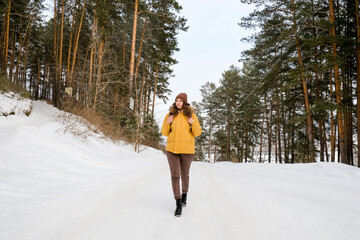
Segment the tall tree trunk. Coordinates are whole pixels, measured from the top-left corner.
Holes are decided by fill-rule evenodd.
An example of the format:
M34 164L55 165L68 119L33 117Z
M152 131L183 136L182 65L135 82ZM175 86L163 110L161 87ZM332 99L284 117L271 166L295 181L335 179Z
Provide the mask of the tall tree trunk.
M356 76L357 82L357 134L358 152L357 157L358 167L360 167L360 118L360 29L359 10L359 0L355 0L356 2L355 8L356 10L356 35L357 33L356 41L357 45L356 46L356 60L357 58L356 66L357 78Z
M53 55L54 59L54 66L55 74L54 72L53 91L53 102L55 107L58 107L59 105L59 97L58 78L57 57L57 16L57 4L56 0L54 0L54 37L53 35L54 41L54 51Z
M122 93L120 108L119 112L123 113L124 101L125 96L124 91L125 87L124 85L126 77L126 73L125 69L127 69L126 65L126 29L124 26L123 35L123 48L122 46L123 54L123 62L122 64L123 80L124 81L121 85L121 89L123 94ZM150 94L149 92L149 96L150 98ZM150 90L150 87L149 88ZM126 102L126 99L125 100Z
M294 121L291 125L291 147L292 145L291 150L291 163L294 164L295 162L295 145L294 147L295 143L295 126ZM295 113L296 111L295 106L293 106L292 111L292 115L293 119L295 117Z
M146 17L144 24L142 34L140 41L140 43L138 52L136 66L135 71L135 75L134 77L136 82L137 76L138 78L138 73L141 57L142 50L143 44L145 37L146 28L147 24L147 19Z
M94 17L93 27L92 36L91 51L90 55L89 72L88 88L87 97L88 106L91 106L92 102L92 80L93 66L93 62L95 47L96 46L95 35L97 28L97 19L98 18ZM96 14L96 8L95 10L95 16Z
M262 155L263 139L264 124L265 120L265 113L266 109L265 107L264 114L262 116L261 133L260 131L260 144L259 157L259 161L261 164L262 160Z
M241 141L239 142L241 142L240 149L240 156L241 162L244 162L245 158L244 160L244 150L245 150L244 146L245 140L244 141L245 137L245 133L244 131L240 137Z
M86 72L87 62L89 51L89 46L87 46L82 70L81 73L81 78L79 78L79 82L81 79L81 82L78 87L78 88L75 92L75 99L76 99L82 102L86 107L87 103L87 96L88 92L87 87ZM78 96L76 95L77 93L78 95Z
M245 130L245 163L249 162L248 161L247 159L248 157L248 132L249 131Z
M48 64L44 63L43 71L44 71L43 79L41 84L42 86L40 98L43 99L47 98L46 97L46 91L47 89L46 82L45 82L47 78L47 65Z
M62 79L62 58L63 42L63 36L64 20L64 15L65 9L64 4L65 6L65 0L62 0L62 12L61 21L60 38L60 42L59 59L59 80L61 83Z
M280 98L279 94L281 94L280 91L279 79L279 75L277 72L275 78L276 80L276 85L277 89L276 98L276 133L274 134L278 135L275 137L276 147L276 162L278 158L279 159L279 163L282 163L282 156L281 141L281 137L280 118ZM275 58L277 55L277 48L275 48Z
M2 23L0 35L0 58L3 63L4 60L5 52L5 44L6 28L7 16L7 12L8 10L6 8L6 12L1 22ZM0 69L1 71L4 66L3 65Z
M333 111L331 108L330 117L331 135L331 162L335 162L335 154L336 136L336 132L335 128L334 117ZM332 79L332 75L330 70L330 99L332 103L333 101L333 92Z
M4 42L5 45L4 50L4 56L3 63L5 63L1 65L4 72L6 72L7 68L8 58L8 48L9 38L10 20L11 2L11 0L8 0L8 4L6 18L6 32Z
M150 106L151 90L151 86L150 79L149 79L148 94L147 104L146 111L147 119L150 115Z
M325 120L323 116L323 114L320 115L319 124L319 131L320 149L320 161L323 162L324 162L324 144L326 144L326 142L324 142L323 132L323 128L324 124L323 123ZM320 102L322 101L319 88L318 73L316 73L316 85L317 85L316 89L317 101Z
M38 75L37 82L35 90L35 94L34 94L35 96L36 101L39 97L39 89L40 83L41 73L40 60L38 57Z
M346 157L345 150L344 139L345 141L344 135L344 131L343 112L342 108L341 89L341 85L339 77L339 65L336 63L337 59L337 49L335 39L336 35L335 31L335 27L334 23L335 19L333 5L333 0L329 0L329 15L331 27L331 36L333 37L332 44L332 49L334 61L335 62L334 69L335 83L336 97L338 109L337 110L338 123L340 147L340 162L348 164Z
M326 162L329 162L330 161L329 156L330 158L329 154L328 143L328 138L326 126L327 124L325 119L325 115L323 119L324 121L322 123L323 125L322 130L323 128L324 144L325 150ZM329 92L327 91L325 91L325 99L330 99L330 103L332 102L332 98L330 95L330 97L328 96ZM331 143L331 139L330 137L330 141Z
M272 136L271 131L271 127L269 123L269 119L267 107L267 102L266 93L265 95L265 104L266 110L265 108L266 122L267 129L268 141L268 162L271 163L271 140ZM270 107L270 115L271 113L271 105Z
M15 73L15 82L18 83L19 83L19 74L21 59L22 54L23 50L24 44L26 44L27 34L29 30L31 23L32 17L30 17L28 21L27 27L26 28L25 33L23 38L21 38L20 42L19 51L18 55L16 68ZM21 33L20 34L21 36Z
M7 18L7 13L6 13L1 22L2 24L0 28L1 29L0 36L0 56L1 62L0 72L3 71L4 66L1 63L4 62L5 50L5 43L6 27L5 23Z
M209 127L209 132L208 147L208 157L209 161L211 161L211 157L212 141L212 127L213 129L212 123L210 122ZM211 116L210 114L210 120L211 122Z
M335 132L337 135L337 150L338 148L337 153L338 153L337 156L338 162L341 162L340 144L340 139L339 126L339 120L338 120L336 115L336 120L338 121L336 121L335 125L336 123L335 127ZM337 125L336 122L337 123L338 123Z
M149 98L148 97L149 92L148 91L148 85L150 73L150 64L148 64L146 80L145 83L144 92L145 96L144 94L143 112L143 123L146 123L147 115L147 102Z
M14 66L15 54L15 47L16 43L15 38L15 31L13 31L13 37L11 54L10 59L12 60L10 60L9 77L10 81L14 82L13 81L13 70Z
M339 84L342 84L341 90L342 88L342 95L343 111L344 129L344 149L345 153L346 161L348 161L348 122L348 87L346 75L343 71L342 77L343 81ZM345 70L346 72L346 69Z
M323 138L325 151L326 162L329 162L329 156L328 152L327 137L325 123L325 121L323 121L323 128L322 126L323 131L323 135L324 139Z
M19 50L15 53L19 56L14 56L17 57L16 62L15 70L14 75L14 83L18 84L18 71L19 63L21 59L19 59L20 53L19 46L21 46L23 41L23 36L22 32L23 26L23 16L20 16L19 22L19 26L15 28L18 34L18 43L16 44L16 48Z
M29 39L25 44L25 54L23 68L23 78L21 79L21 83L23 88L26 89L27 73L27 71L28 57L29 53L30 37L29 38ZM31 36L32 26L31 24L30 27L28 35Z
M296 21L295 8L294 0L291 0L294 29L294 35L297 52L301 73L301 77L303 90L305 103L305 107L307 118L307 133L309 145L310 162L315 162L315 147L314 143L313 126L313 121L311 115L309 102L308 97L308 92L306 80L305 72L302 59L301 51L299 42L298 37L297 25Z
M147 18L146 17L145 22L143 28L142 34L140 42L140 44L138 52L137 60L135 70L134 80L135 84L135 92L136 94L135 101L136 99L134 109L138 109L137 108L139 107L137 106L139 101L137 94L137 84L138 72L141 58L141 54L144 40L145 36L147 22ZM138 111L136 110L136 114Z
M231 113L231 108L229 103L226 104L228 105L227 108L228 114L227 118L226 133L227 131L226 146L226 160L229 161L230 161L230 125L231 121L230 117ZM245 163L246 161L246 155L245 157Z
M73 38L73 33L75 25L76 13L77 12L76 9L74 11L72 23L70 33L69 45L68 50L67 64L67 68L65 82L66 86L70 86L70 81L69 83L70 77L70 71L71 54ZM92 41L94 38L94 34L92 37ZM96 15L96 8L94 14ZM94 31L94 28L93 29Z
M313 38L314 50L313 48L314 56L314 68L315 74L316 94L316 98L319 103L322 101L321 90L319 78L318 67L318 58L317 60L318 53L317 46L315 42L317 37L317 31L315 27L313 29ZM322 130L325 119L322 112L320 112L319 121L319 131L320 151L320 161L324 163L324 145L323 132ZM315 12L314 7L314 0L311 0L312 12L313 13ZM312 25L315 26L315 14L313 14L312 17Z
M118 80L115 84L114 82L114 90L113 107L113 114L116 116L118 108L119 94L121 79L120 80L121 76L119 74L118 76Z
M239 163L240 161L241 163L240 148L240 141L239 137L237 137L234 139L236 150L237 150L236 157ZM235 115L233 120L234 124L235 135L236 135L240 134L237 123L236 115Z
M119 95L119 89L120 85L119 83L115 83L114 86L114 90L113 105L113 111L114 115L116 115L118 103Z
M282 118L283 132L283 136L284 152L284 161L285 163L289 163L288 154L288 148L287 150L288 146L286 136L286 119L285 115L284 104L282 104ZM280 101L283 103L284 102L283 99L283 94L280 95L281 97Z
M105 41L101 40L99 48L99 59L98 66L97 79L95 91L94 101L93 105L93 109L96 110L96 103L98 95L98 91L99 85L101 81L101 77L102 63L103 52L104 42Z
M78 44L81 31L82 25L85 9L86 4L86 0L84 0L84 2L81 16L79 25L78 32L76 36L76 41L74 47L72 63L71 71L70 76L69 86L72 86L72 83L74 71L76 60Z
M76 63L76 67L74 77L75 75L74 79L76 80L73 88L73 95L76 100L78 100L78 98L80 94L81 91L79 89L81 83L81 79L83 79L79 76L81 75L81 70L80 63L78 60Z
M134 12L133 29L132 36L131 53L130 64L129 83L129 98L130 100L133 96L133 86L134 74L135 56L136 37L137 24L138 12L138 0L135 0L135 8Z
M274 136L275 151L275 163L278 163L278 147L277 134L277 130L275 127L274 131L275 129Z
M142 128L141 119L141 114L143 93L144 86L145 82L145 79L146 77L144 72L142 79L141 87L140 92L139 102L139 106L137 114L137 131L136 135L135 150L136 152L140 152L139 151L141 136L141 126ZM146 67L146 61L144 64L144 70ZM145 70L144 71L145 73Z
M214 151L214 164L217 160L217 148L215 144Z
M114 115L116 115L118 108L119 95L121 79L121 75L119 75L119 83L115 83L115 90L113 104L113 109ZM123 48L123 55L124 53L125 37L124 35ZM123 67L122 71L124 72L124 64L123 62ZM124 32L125 34L125 29Z
M348 81L348 85L349 93L348 98L349 98L348 102L347 119L347 158L350 165L354 165L353 158L353 123L352 116L353 108L352 104L353 100L351 93L352 93L351 79L349 77Z
M282 163L282 155L281 142L280 119L280 109L279 111L280 106L279 93L277 93L277 106L276 110L277 120L277 131L278 147L278 153L279 163Z
M152 118L154 119L155 104L155 100L157 89L158 72L158 70L159 60L157 60L156 70L156 74L154 88L153 100L152 111Z

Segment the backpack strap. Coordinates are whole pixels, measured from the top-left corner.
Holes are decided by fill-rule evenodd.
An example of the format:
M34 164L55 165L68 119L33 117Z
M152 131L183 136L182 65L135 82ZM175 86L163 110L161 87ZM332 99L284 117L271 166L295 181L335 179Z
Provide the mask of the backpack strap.
M170 126L170 134L172 130L172 128L171 127L172 123L171 121ZM169 117L173 115L170 111L169 113Z

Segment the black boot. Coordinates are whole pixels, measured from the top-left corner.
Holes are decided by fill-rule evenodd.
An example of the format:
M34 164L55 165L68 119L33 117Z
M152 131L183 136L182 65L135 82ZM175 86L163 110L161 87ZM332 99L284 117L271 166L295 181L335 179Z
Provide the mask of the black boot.
M187 198L187 194L186 193L182 193L182 204L184 208L186 205Z
M180 198L179 198L177 199L176 200L176 209L174 215L178 217L180 217L182 212L182 202Z

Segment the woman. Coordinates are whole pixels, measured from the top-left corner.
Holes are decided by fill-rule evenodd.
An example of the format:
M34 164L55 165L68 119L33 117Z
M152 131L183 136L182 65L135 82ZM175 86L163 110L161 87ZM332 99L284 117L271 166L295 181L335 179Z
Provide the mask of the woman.
M184 93L179 93L175 99L175 103L170 108L170 113L167 114L164 120L161 131L163 135L168 137L166 149L167 157L171 173L172 188L176 204L175 216L181 216L183 206L186 206L187 195L189 184L189 172L191 163L195 153L195 138L201 134L201 127L197 118L194 112L194 108L190 106L187 101L187 95ZM182 188L182 193L180 196L180 178L181 176Z

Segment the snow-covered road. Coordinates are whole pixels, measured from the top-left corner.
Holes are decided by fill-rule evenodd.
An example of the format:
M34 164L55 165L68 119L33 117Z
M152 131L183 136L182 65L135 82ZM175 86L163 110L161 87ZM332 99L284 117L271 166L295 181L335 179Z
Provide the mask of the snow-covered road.
M166 156L157 150L147 148L139 154L133 152L132 147L121 143L115 144L95 136L90 136L85 139L73 136L61 122L55 117L62 113L43 102L33 102L33 112L30 117L20 116L0 117L0 239L8 240L31 239L62 239L100 240L125 239L185 239L189 240L194 239L274 239L279 240L298 239L351 240L360 239L360 168L333 163L298 164L292 165L260 164L206 163L194 162L191 168L188 204L180 218L173 217L175 202L172 196L170 177Z

